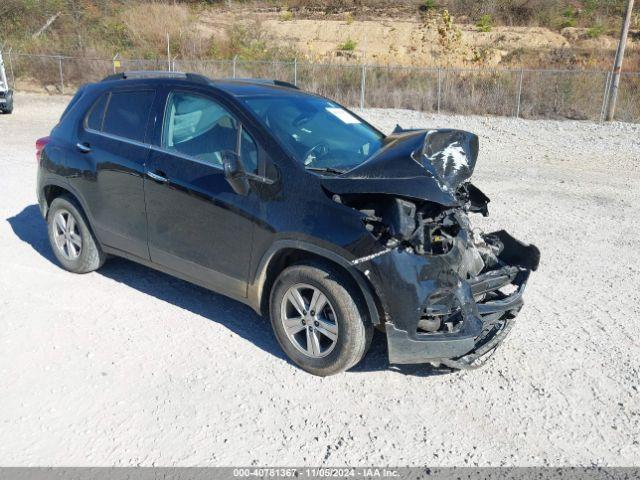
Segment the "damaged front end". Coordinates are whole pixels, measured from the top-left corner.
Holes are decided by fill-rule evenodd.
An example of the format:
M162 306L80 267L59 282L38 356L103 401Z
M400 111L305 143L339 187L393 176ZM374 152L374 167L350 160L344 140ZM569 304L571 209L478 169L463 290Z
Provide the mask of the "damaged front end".
M433 130L418 132L397 132L398 140L359 168L327 183L326 188L334 200L360 211L371 242L356 248L358 257L352 262L370 281L377 293L384 316L390 362L399 364L422 363L442 364L454 368L471 368L481 364L506 336L523 304L523 293L531 271L537 270L540 254L536 247L522 243L504 231L485 233L471 227L469 213L488 215L488 198L469 181L475 165L478 144L476 135L455 130ZM389 171L396 169L396 176L367 175L367 170L382 171L385 162ZM421 182L425 188L420 191L415 187ZM410 187L403 192L403 184Z

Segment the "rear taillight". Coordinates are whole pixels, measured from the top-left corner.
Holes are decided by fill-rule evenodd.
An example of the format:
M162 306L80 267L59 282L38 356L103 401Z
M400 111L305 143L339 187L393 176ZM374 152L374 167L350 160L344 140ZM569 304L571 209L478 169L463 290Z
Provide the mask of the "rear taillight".
M36 148L36 158L39 164L41 158L42 152L45 147L49 142L51 137L47 136L37 139L35 144Z

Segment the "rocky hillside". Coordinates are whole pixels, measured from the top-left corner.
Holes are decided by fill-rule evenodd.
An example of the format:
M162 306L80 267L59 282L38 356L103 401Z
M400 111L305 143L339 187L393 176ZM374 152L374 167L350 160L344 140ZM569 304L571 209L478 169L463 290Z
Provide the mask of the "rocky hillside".
M583 68L609 68L617 45L616 31L595 35L589 27L564 27L560 29L531 26L497 26L486 27L460 22L445 11L423 16L385 17L362 19L354 19L350 14L327 16L296 16L289 11L255 13L249 10L241 10L203 13L199 18L200 30L204 36L210 35L224 38L230 30L223 27L257 22L256 28L279 45L287 46L309 59L336 62L361 62L410 66L483 66ZM627 69L640 70L640 31L633 31L627 45Z

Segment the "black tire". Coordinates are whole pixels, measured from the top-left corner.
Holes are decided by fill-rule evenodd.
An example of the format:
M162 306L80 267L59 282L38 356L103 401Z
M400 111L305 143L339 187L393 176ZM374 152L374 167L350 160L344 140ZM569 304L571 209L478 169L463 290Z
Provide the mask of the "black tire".
M290 266L282 272L276 280L271 291L270 304L270 316L273 329L279 344L292 361L305 371L320 376L328 376L347 370L355 365L364 357L370 346L373 334L373 328L359 290L345 273L329 264L315 262ZM324 294L335 312L338 335L333 348L325 357L317 358L302 353L294 344L285 331L281 312L282 303L289 289L298 284L310 285Z
M0 110L3 114L11 114L13 110L13 95L10 95L4 108L0 109Z
M87 220L82 210L74 199L68 196L61 196L54 199L52 202L47 215L48 233L50 243L55 256L58 261L63 268L71 272L78 273L88 273L98 269L103 265L106 258L94 236L90 228ZM55 239L56 233L55 219L58 213L71 215L77 227L77 233L81 239L81 245L79 249L79 253L73 259L65 255L65 249L58 246Z

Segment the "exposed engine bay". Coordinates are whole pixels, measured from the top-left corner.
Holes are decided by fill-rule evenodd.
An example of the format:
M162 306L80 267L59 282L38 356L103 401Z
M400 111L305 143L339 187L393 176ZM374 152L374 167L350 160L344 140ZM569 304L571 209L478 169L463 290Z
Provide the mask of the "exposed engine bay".
M366 227L379 242L389 248L401 247L421 255L426 254L446 254L452 249L453 242L462 227L471 232L470 223L466 213L470 211L470 203L466 201L463 208L444 208L437 204L426 202L417 202L398 197L369 195L340 196L342 202L362 212L366 216L364 220ZM476 246L489 253L490 249L477 230L474 234ZM460 187L461 193L461 198L467 198L467 185ZM485 205L481 208L486 211Z
M471 133L454 130L432 130L434 131L396 132L402 141L385 160L385 151L358 170L346 175L358 181L356 193L346 177L331 179L326 188L334 200L360 212L365 229L370 233L372 244L358 247L359 256L351 262L366 275L378 292L385 319L390 361L394 363L416 363L425 362L457 368L470 368L478 365L492 353L509 331L516 315L522 307L522 295L530 273L538 267L540 252L536 247L522 243L503 230L486 234L472 226L468 215L475 213L487 216L489 198L470 182L478 152L478 138ZM398 178L381 177L382 171L393 174L394 168Z

